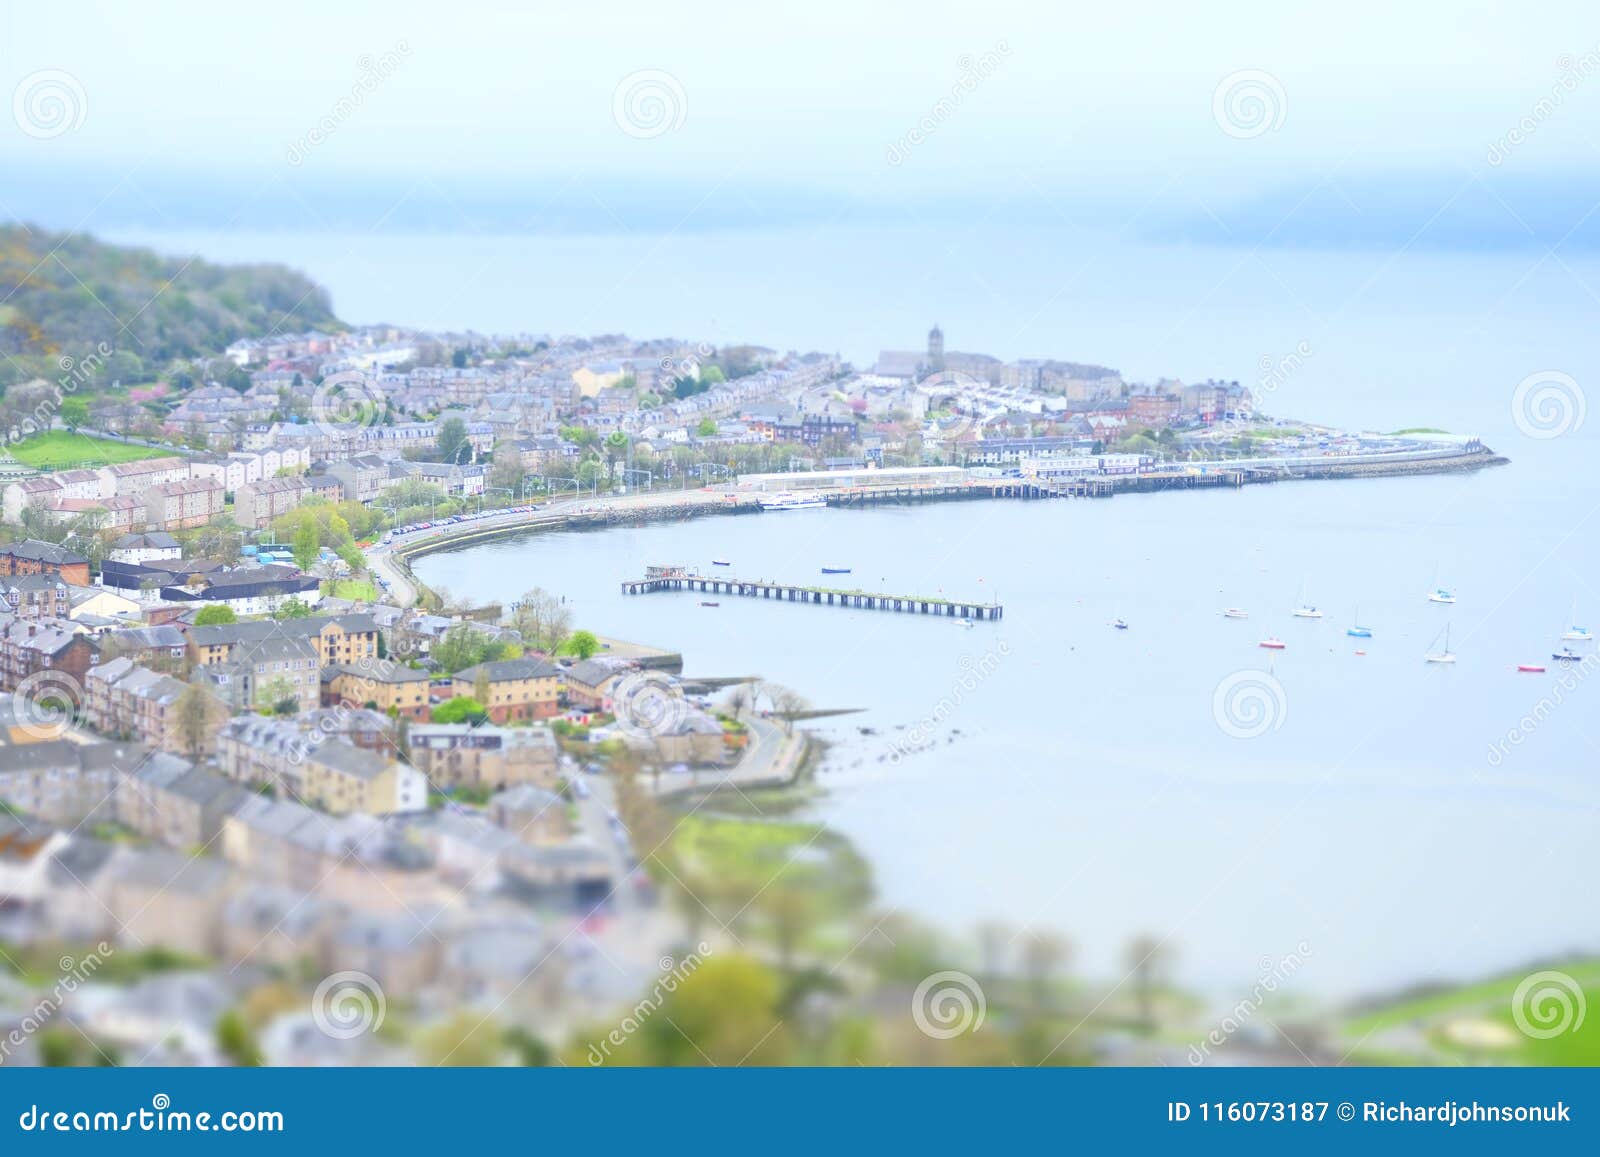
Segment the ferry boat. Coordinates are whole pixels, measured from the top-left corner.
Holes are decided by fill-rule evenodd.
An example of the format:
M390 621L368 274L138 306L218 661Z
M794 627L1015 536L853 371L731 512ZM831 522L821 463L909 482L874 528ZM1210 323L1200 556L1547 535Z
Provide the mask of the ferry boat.
M732 565L728 560L720 558L712 559L712 565L720 567L728 567Z
M1231 619L1248 619L1248 612L1242 608L1230 607L1223 612L1223 617Z
M782 492L772 495L763 495L757 500L763 511L777 511L825 508L826 503L820 495L801 495L790 492Z
M1285 649L1286 645L1282 640L1275 637L1270 637L1259 642L1258 646L1267 649L1280 650Z

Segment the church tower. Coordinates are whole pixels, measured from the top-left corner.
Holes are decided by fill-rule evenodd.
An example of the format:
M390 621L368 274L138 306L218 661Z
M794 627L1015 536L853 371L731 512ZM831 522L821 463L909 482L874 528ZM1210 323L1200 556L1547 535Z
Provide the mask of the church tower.
M929 331L927 351L928 368L931 373L938 373L944 370L944 341L942 330L936 325Z

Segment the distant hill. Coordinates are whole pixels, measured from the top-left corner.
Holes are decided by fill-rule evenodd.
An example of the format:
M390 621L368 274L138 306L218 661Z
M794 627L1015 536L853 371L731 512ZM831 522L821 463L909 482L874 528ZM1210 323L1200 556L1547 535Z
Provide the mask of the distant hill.
M15 224L0 227L0 356L0 387L36 376L54 379L60 374L59 359L70 354L75 360L104 342L117 352L113 375L125 382L140 380L176 360L215 357L238 338L317 329L342 329L326 290L295 270L272 264L222 266L194 259L166 257L144 249L115 246L81 234L52 233Z

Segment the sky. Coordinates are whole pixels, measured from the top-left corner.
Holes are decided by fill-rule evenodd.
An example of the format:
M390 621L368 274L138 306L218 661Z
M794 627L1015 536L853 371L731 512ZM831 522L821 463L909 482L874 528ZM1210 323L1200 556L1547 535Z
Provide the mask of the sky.
M1592 3L1403 5L1179 4L860 3L352 4L283 3L237 15L216 4L8 3L0 29L0 89L11 96L11 117L0 119L0 212L65 228L93 209L101 222L271 226L275 215L322 216L332 228L371 188L424 178L396 222L419 228L461 212L517 228L531 199L548 208L542 227L605 229L607 213L634 224L697 215L732 225L803 220L842 206L923 206L933 215L993 203L997 188L1030 213L1075 222L1124 213L1131 199L1159 200L1150 227L1183 235L1263 233L1313 188L1319 193L1284 240L1415 229L1415 217L1374 211L1402 189L1430 208L1465 178L1474 181L1458 234L1483 239L1471 216L1509 204L1532 243L1592 229L1584 214L1600 194L1600 18Z

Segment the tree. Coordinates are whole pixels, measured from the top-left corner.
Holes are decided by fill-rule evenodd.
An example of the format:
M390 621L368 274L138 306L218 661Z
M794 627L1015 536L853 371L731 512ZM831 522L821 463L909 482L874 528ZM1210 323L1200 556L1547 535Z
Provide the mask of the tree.
M447 724L467 722L472 723L480 723L488 718L482 703L477 699L466 696L456 696L441 704L431 712L432 722Z
M696 428L696 435L701 438L707 438L715 436L719 430L716 421L709 416L701 419Z
M197 759L210 748L215 729L227 711L202 684L190 683L174 702L175 719L174 727L182 752L192 759Z
M220 1017L216 1027L217 1044L220 1051L239 1067L259 1067L263 1062L263 1057L254 1033L242 1015L236 1010L230 1009Z
M59 416L69 430L74 432L80 427L88 423L89 417L88 403L83 399L76 397L67 397L61 402Z
M1146 1032L1154 1031L1155 1026L1153 1002L1155 989L1168 961L1168 951L1163 940L1146 934L1135 937L1126 951L1127 966L1134 979L1134 986L1140 1020Z
M202 608L196 615L194 622L195 626L228 625L238 622L237 615L231 607L223 604L213 604Z
M598 639L592 632L585 630L579 630L572 633L560 646L560 653L564 655L571 655L583 660L591 658L601 648Z
M525 592L514 606L511 617L512 626L521 636L527 646L548 653L557 649L571 632L571 613L560 598L536 586Z
M320 538L316 524L312 519L304 519L295 531L291 547L293 559L300 570L308 572L316 565L320 548Z
M472 450L464 421L459 418L450 418L440 424L436 441L436 453L439 461L459 464L471 460Z
M312 615L312 609L304 602L296 598L290 598L280 603L272 613L272 617L277 620L288 620L306 618Z

